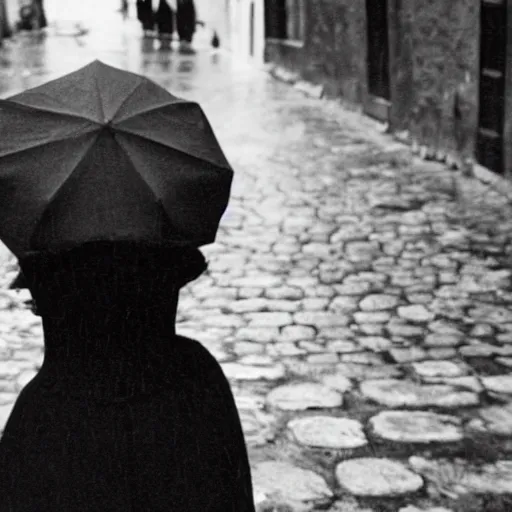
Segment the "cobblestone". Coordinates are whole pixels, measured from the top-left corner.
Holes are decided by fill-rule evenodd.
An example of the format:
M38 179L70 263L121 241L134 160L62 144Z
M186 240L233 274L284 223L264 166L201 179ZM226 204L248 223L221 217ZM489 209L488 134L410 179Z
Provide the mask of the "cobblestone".
M364 433L362 424L355 420L344 418L335 418L327 416L314 416L305 418L297 418L288 423L288 428L290 429L298 443L311 447L337 449L350 449L359 448L366 445L368 442Z
M349 319L345 316L326 312L308 311L310 312L299 312L294 315L294 321L298 324L318 327L318 328L338 326L345 326L349 323Z
M474 406L479 404L479 398L475 393L466 391L457 391L456 388L446 385L421 385L411 382L403 380L398 380L388 379L386 380L370 380L366 381L361 384L361 391L365 397L387 407L403 407L420 408L433 407L448 408Z
M399 308L398 311L399 316L404 319L415 322L424 322L432 320L434 317L433 313L428 310L425 306L421 305L413 305L409 306L404 306Z
M498 406L493 406L481 409L478 415L485 421L485 429L494 434L506 436L512 436L512 403L505 406L500 405Z
M283 410L304 410L312 408L331 408L341 406L343 402L342 395L330 388L313 383L301 383L282 386L274 389L270 392L267 398L269 404Z
M423 379L429 379L443 377L459 377L468 373L469 369L463 364L450 361L441 361L425 361L417 363L413 363L412 366L416 374Z
M419 508L413 505L409 505L409 506L401 508L398 512L454 512L452 511L454 510L443 507L439 507Z
M279 340L283 342L296 342L306 340L311 340L315 339L316 335L316 331L313 327L307 326L294 325L290 325L283 328L280 334Z
M323 353L321 354L312 354L307 357L307 362L311 364L334 364L340 361L337 355L332 353Z
M396 307L400 300L395 296L382 294L383 295L369 295L362 300L359 305L362 310L371 311L376 311L381 310L392 309Z
M391 317L391 313L385 312L359 312L354 314L354 318L357 324L363 324L370 323L368 324L379 323L386 323Z
M260 327L262 328L251 327L246 328L238 329L238 336L240 340L246 340L255 342L260 343L269 343L277 340L279 336L279 330L276 328Z
M389 351L393 359L398 363L409 363L422 360L427 358L427 353L424 349L420 347L412 346L413 347L398 348L394 348Z
M512 395L512 375L498 375L496 376L486 377L482 378L482 382L486 390L493 393L500 394Z
M435 414L431 412L415 411L384 411L375 416L369 421L375 435L387 440L403 443L431 443L454 442L462 440L463 436L460 419L453 416Z
M435 347L428 350L428 357L432 359L441 360L446 359L455 358L457 354L456 348L444 347L446 348L440 347Z
M359 337L357 341L362 347L366 348L375 352L379 352L386 351L392 347L392 342L388 339L383 337L377 336L367 336L365 337Z
M423 485L423 479L418 475L412 472L399 462L386 459L368 458L361 458L347 461L340 463L336 469L336 477L341 486L356 496L394 496L406 494L418 491Z
M509 494L512 484L512 460L502 460L493 464L484 464L480 466L464 465L462 461L451 462L444 460L429 460L415 456L409 459L410 464L416 472L420 473L436 487L448 491L452 491L453 494L464 493L484 494L488 493L499 494Z
M352 388L352 382L346 377L338 373L334 373L336 374L331 374L325 375L321 378L321 382L326 386L333 389L338 391L343 394L344 393Z
M266 367L267 366L251 366L234 363L225 363L223 366L223 371L228 378L238 380L278 380L284 377L285 371L282 365Z
M442 333L433 333L426 336L424 342L425 346L436 347L455 347L459 345L463 342L462 337L454 334Z
M268 461L256 465L253 472L253 483L256 493L262 493L265 497L270 499L275 502L280 502L291 503L299 506L309 502L321 501L327 498L331 498L333 494L322 477L312 471L299 468L288 463L276 461Z

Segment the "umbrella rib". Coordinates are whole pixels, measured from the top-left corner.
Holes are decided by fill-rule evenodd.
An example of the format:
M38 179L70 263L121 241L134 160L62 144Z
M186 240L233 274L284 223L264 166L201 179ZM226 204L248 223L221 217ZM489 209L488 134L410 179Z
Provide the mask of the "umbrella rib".
M115 142L123 153L127 158L131 165L131 167L136 174L141 180L145 185L150 192L161 202L161 206L166 214L165 209L162 203L162 199L157 192L155 192L151 186L141 173L137 169L137 167L131 156L125 149L121 143L114 137Z
M161 108L170 106L176 104L181 104L179 105L188 104L196 104L198 103L186 100L177 99L178 101L169 102L163 105L153 106L144 110L130 114L127 116L120 119L116 119L116 123L124 122L132 119L138 116L147 114L161 109Z
M51 195L47 202L49 204L57 199L59 193L72 176L75 170L86 157L89 152L94 148L95 143L99 137L100 133L99 132L93 140L92 140L90 145L76 164L70 171L68 175L56 190Z
M120 150L127 158L130 163L132 168L134 171L140 178L146 186L150 191L153 195L154 194L160 201L161 199L158 194L154 191L150 185L144 177L137 169L137 167L131 156L125 149L123 145L118 141L116 137L114 137L114 140L117 145L120 149Z
M98 121L94 119L81 115L45 109L40 107L28 106L23 104L8 100L0 99L0 109L4 107L13 110L19 110L33 112L33 111L40 112L60 116L64 116L76 119L85 120L96 123L98 123Z
M75 139L80 137L84 137L90 134L93 130L79 134L78 136L69 133L66 137L50 140L39 144L35 144L19 150L6 152L4 153L0 152L0 158L9 157L7 156L17 155L40 148L53 144Z
M131 98L144 82L141 80L133 89L124 99L121 103L117 109L116 114L114 114L113 118L115 118L115 116L121 109Z
M101 94L101 91L98 82L96 74L94 77L94 81L97 94L98 103L100 111L101 118L100 118L102 122L106 122L104 109L103 102Z
M137 133L116 127L116 131L120 133L136 137L164 147L170 149L194 159L202 162L206 161L216 168L219 168L225 170L232 171L232 169L229 165L219 164L211 161L211 160L194 155L188 152L172 146L163 143L155 140L151 138Z

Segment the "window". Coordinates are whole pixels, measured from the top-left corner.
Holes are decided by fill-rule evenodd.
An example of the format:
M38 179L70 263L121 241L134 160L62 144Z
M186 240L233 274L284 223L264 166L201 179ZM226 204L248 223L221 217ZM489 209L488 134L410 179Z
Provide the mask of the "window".
M305 0L266 0L265 6L266 28L266 35L267 39L282 40L296 42L303 42L305 35Z

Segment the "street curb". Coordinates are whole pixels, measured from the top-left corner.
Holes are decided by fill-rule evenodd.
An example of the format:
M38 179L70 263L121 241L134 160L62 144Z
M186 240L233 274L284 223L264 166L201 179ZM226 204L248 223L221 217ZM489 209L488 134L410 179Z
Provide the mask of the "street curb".
M298 91L302 93L306 96L315 99L322 99L324 96L324 86L320 84L314 84L306 80L302 80L299 74L288 70L280 66L271 66L268 70L272 77L280 81L288 84L294 87Z
M473 164L472 175L474 177L483 183L489 186L504 196L512 202L512 182L509 180L501 176L478 164Z
M384 130L380 133L386 133L395 141L410 147L411 153L418 156L425 161L433 161L445 166L448 170L457 171L462 171L467 175L494 189L499 193L512 201L512 181L504 177L497 174L475 162L462 162L458 156L444 151L435 151L425 145L420 145L411 139L407 131L399 132L392 132L388 130ZM300 74L295 72L290 71L283 67L278 65L271 65L266 70L274 79L288 84L304 94L308 97L316 99L324 99L324 87L301 79ZM359 112L362 116L369 118L361 109Z

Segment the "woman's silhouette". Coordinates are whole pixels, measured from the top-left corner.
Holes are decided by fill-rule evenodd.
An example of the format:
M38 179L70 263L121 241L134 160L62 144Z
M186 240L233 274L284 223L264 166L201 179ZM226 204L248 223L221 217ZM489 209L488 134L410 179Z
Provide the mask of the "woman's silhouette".
M39 374L23 389L8 420L0 446L0 511L5 512L143 512L254 512L250 470L241 424L230 387L218 363L199 342L176 335L175 320L180 288L200 275L207 268L202 254L196 249L169 249L128 242L87 244L61 253L37 253L19 261L43 323L45 340L45 359Z

